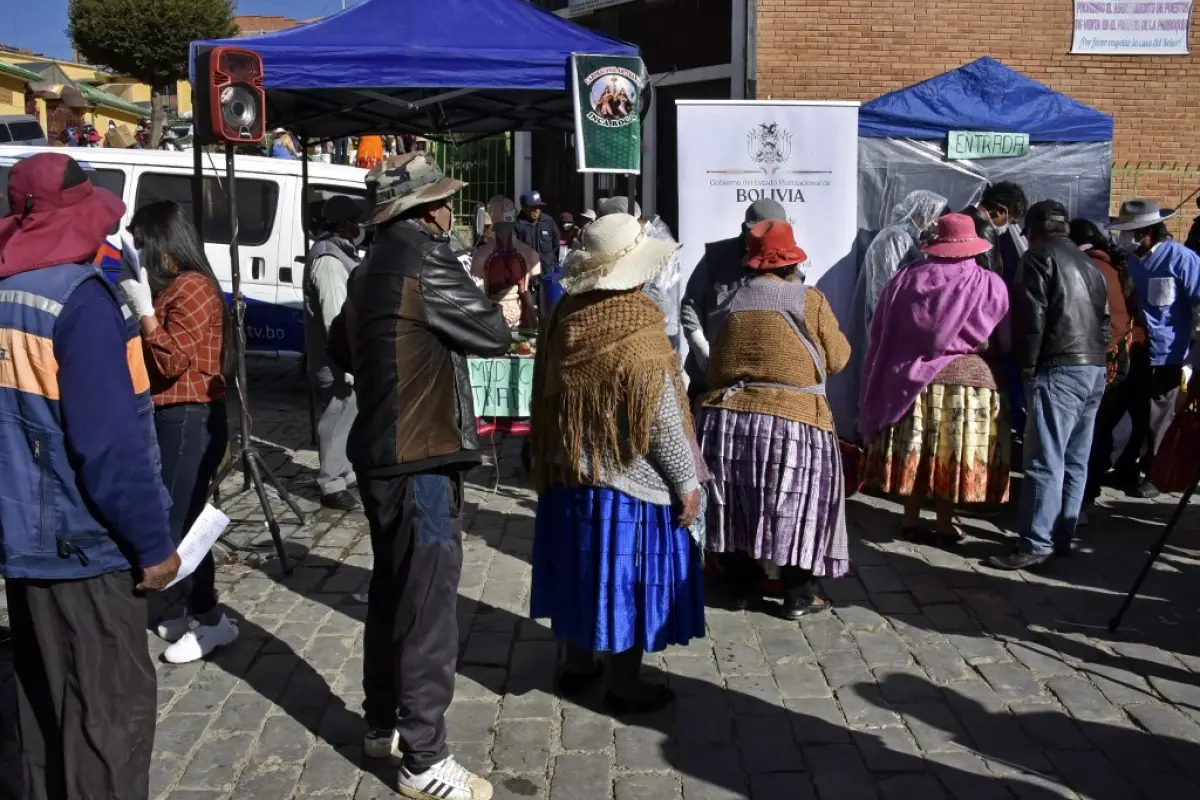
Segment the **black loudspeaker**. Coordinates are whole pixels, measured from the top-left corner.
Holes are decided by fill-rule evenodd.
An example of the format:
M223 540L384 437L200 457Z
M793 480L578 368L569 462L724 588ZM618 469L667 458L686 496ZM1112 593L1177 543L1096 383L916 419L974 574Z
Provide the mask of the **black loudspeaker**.
M263 69L261 57L252 51L235 47L220 46L201 50L197 54L194 81L194 136L200 145L224 143L254 143L262 141L265 135L266 116L265 95L262 87Z

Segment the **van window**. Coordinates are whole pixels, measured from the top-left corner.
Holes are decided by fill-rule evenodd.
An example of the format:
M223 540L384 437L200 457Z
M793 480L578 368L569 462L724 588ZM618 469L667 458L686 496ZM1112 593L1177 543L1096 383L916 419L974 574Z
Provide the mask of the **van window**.
M270 237L275 220L280 187L274 182L239 177L237 184L239 243L248 246L263 245ZM191 176L159 173L144 173L139 180L134 210L155 202L170 201L178 203L190 217L193 213ZM215 244L228 244L231 239L227 198L223 183L212 176L205 176L203 185L204 203L203 232L205 242Z
M123 199L126 175L123 170L105 169L87 169L86 172L93 185L106 189L112 192L119 198ZM6 216L10 213L7 192L7 188L10 166L0 166L0 217ZM118 232L120 225L119 219L107 233L112 236Z
M45 138L45 134L42 130L40 123L34 121L8 122L8 126L13 141L29 141L43 139Z
M366 208L367 191L365 187L350 187L309 183L306 205L308 213L308 231L311 236L315 234L319 226L319 215L326 200L336 195L344 195L356 200Z
M0 123L0 144L10 143L14 140L7 125L3 123Z

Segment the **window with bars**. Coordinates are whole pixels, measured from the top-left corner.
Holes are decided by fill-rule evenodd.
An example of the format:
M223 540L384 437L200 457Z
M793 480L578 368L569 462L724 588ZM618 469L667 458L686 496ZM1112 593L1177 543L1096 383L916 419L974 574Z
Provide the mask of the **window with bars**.
M472 230L476 237L479 232L473 230L476 210L495 195L514 196L512 134L505 133L481 137L477 134L449 134L430 141L428 146L445 176L461 180L468 184L454 199L455 224L462 230Z

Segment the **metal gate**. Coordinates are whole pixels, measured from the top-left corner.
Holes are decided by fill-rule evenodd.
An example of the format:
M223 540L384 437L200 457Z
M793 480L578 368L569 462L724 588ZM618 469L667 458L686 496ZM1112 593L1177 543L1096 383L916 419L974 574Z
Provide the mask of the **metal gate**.
M83 125L83 118L71 108L57 100L46 100L47 118L47 137L49 142L56 142L60 134L67 129L73 127L77 128Z
M449 134L430 141L428 147L433 153L440 168L445 175L464 181L468 184L454 199L455 224L461 229L473 231L476 209L497 194L509 197L513 196L513 158L511 133L482 136L475 134Z

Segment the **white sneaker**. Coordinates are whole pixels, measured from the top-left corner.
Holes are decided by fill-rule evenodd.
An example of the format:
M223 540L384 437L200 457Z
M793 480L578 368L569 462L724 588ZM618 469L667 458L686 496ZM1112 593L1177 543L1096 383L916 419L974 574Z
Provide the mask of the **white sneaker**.
M164 657L168 663L177 664L189 663L205 657L219 647L233 642L238 638L239 632L237 625L223 614L221 618L216 624L209 626L197 624L193 629L185 634L176 642L166 649Z
M401 758L402 754L399 747L399 739L398 732L394 730L372 730L367 731L364 741L364 756L373 759Z
M492 785L486 780L475 775L457 763L452 755L424 772L414 776L405 766L400 768L397 788L400 794L414 800L491 800L493 793Z
M160 620L156 628L156 632L159 638L169 643L174 643L178 641L187 633L197 627L198 623L190 614L178 617Z

